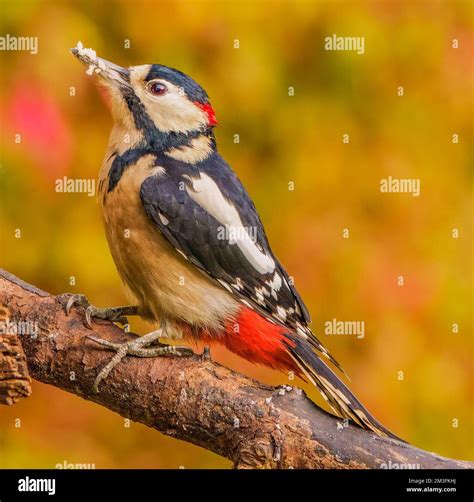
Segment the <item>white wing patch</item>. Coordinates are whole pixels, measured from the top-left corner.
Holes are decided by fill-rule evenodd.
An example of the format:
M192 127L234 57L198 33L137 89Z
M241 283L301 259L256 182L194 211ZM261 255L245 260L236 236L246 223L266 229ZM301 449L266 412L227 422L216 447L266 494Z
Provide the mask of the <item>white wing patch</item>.
M236 208L230 202L226 200L215 181L205 173L201 173L199 178L189 178L192 184L192 189L185 187L190 197L223 225L223 230L230 243L238 246L242 253L251 265L261 274L272 273L275 269L275 263L272 257L266 255L251 238L247 230L244 226Z

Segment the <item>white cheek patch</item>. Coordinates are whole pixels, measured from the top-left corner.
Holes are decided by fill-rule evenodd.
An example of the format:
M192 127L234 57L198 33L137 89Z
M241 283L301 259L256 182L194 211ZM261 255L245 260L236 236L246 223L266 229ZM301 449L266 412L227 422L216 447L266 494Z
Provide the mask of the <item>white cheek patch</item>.
M150 65L145 65L130 68L130 81L136 94L145 108L148 115L160 131L167 132L185 132L202 128L207 125L207 115L199 108L195 104L191 102L179 87L164 80L155 80L164 84L168 89L167 93L161 96L154 96L146 89L144 79L149 71Z
M190 178L192 185L192 190L186 187L187 192L192 199L202 207L227 229L229 237L229 244L236 244L250 264L260 273L264 274L273 272L275 268L275 262L260 249L252 239L247 230L242 223L241 219L235 207L229 202L225 198L214 180L202 172L200 178Z

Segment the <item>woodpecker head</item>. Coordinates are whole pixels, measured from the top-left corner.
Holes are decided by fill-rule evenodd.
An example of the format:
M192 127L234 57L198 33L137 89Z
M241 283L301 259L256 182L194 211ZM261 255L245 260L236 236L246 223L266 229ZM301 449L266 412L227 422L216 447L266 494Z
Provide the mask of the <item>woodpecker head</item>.
M124 68L98 57L93 49L85 49L80 42L71 51L84 65L88 66L87 74L96 74L107 89L111 99L112 111L115 121L125 127L139 129L147 143L163 141L163 137L171 136L208 133L212 136L212 129L217 123L213 109L203 88L190 77L175 69L157 64L136 66Z

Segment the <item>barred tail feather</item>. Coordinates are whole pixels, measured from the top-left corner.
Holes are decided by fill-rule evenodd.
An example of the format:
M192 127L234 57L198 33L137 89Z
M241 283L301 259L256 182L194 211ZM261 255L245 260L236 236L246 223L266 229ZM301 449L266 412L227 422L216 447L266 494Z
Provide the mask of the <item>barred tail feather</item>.
M307 341L291 336L289 338L291 343L286 344L288 351L295 363L301 371L318 389L323 397L338 416L349 419L362 427L373 431L379 435L401 440L397 436L392 433L373 417L354 395L329 367L321 360Z
M215 337L200 333L200 339L208 343L222 343L231 351L249 361L267 366L275 369L284 370L291 369L301 376L305 376L311 383L316 386L335 413L340 417L350 419L361 427L371 430L382 436L399 439L374 418L330 368L320 357L326 356L327 362L332 362L340 368L327 351L314 336L303 338L299 333L289 332L287 328L271 322L250 308L242 308L235 323L231 323L226 327L225 336ZM235 331L235 324L239 325L239 329ZM312 334L308 327L308 334Z
M316 350L322 356L329 360L344 376L346 378L350 381L349 377L337 360L333 357L325 347L313 336L313 337L307 339Z

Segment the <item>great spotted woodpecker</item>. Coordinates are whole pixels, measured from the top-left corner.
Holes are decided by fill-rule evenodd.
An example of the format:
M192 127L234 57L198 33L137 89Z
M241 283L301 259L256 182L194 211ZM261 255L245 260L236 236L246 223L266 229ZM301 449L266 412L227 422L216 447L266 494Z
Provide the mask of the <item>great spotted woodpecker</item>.
M116 355L99 374L94 385L96 392L100 382L126 354L144 357L166 354L186 355L193 352L185 347L157 344L161 338L200 339L207 344L218 343L251 362L282 370L291 371L312 382L337 414L383 436L395 437L372 416L329 366L340 367L309 328L310 315L302 299L272 251L255 206L237 176L217 151L213 128L218 124L207 94L192 78L177 70L157 64L123 68L96 56L96 52L79 44L71 51L88 69L88 74L96 74L110 95L114 124L99 179L99 196L108 243L119 274L136 302L136 306L99 309L92 306L83 295L72 295L66 307L67 314L74 304L86 307L86 320L89 325L93 316L122 322L125 316L135 314L160 325L160 329L121 345L94 338L96 342L116 351Z

